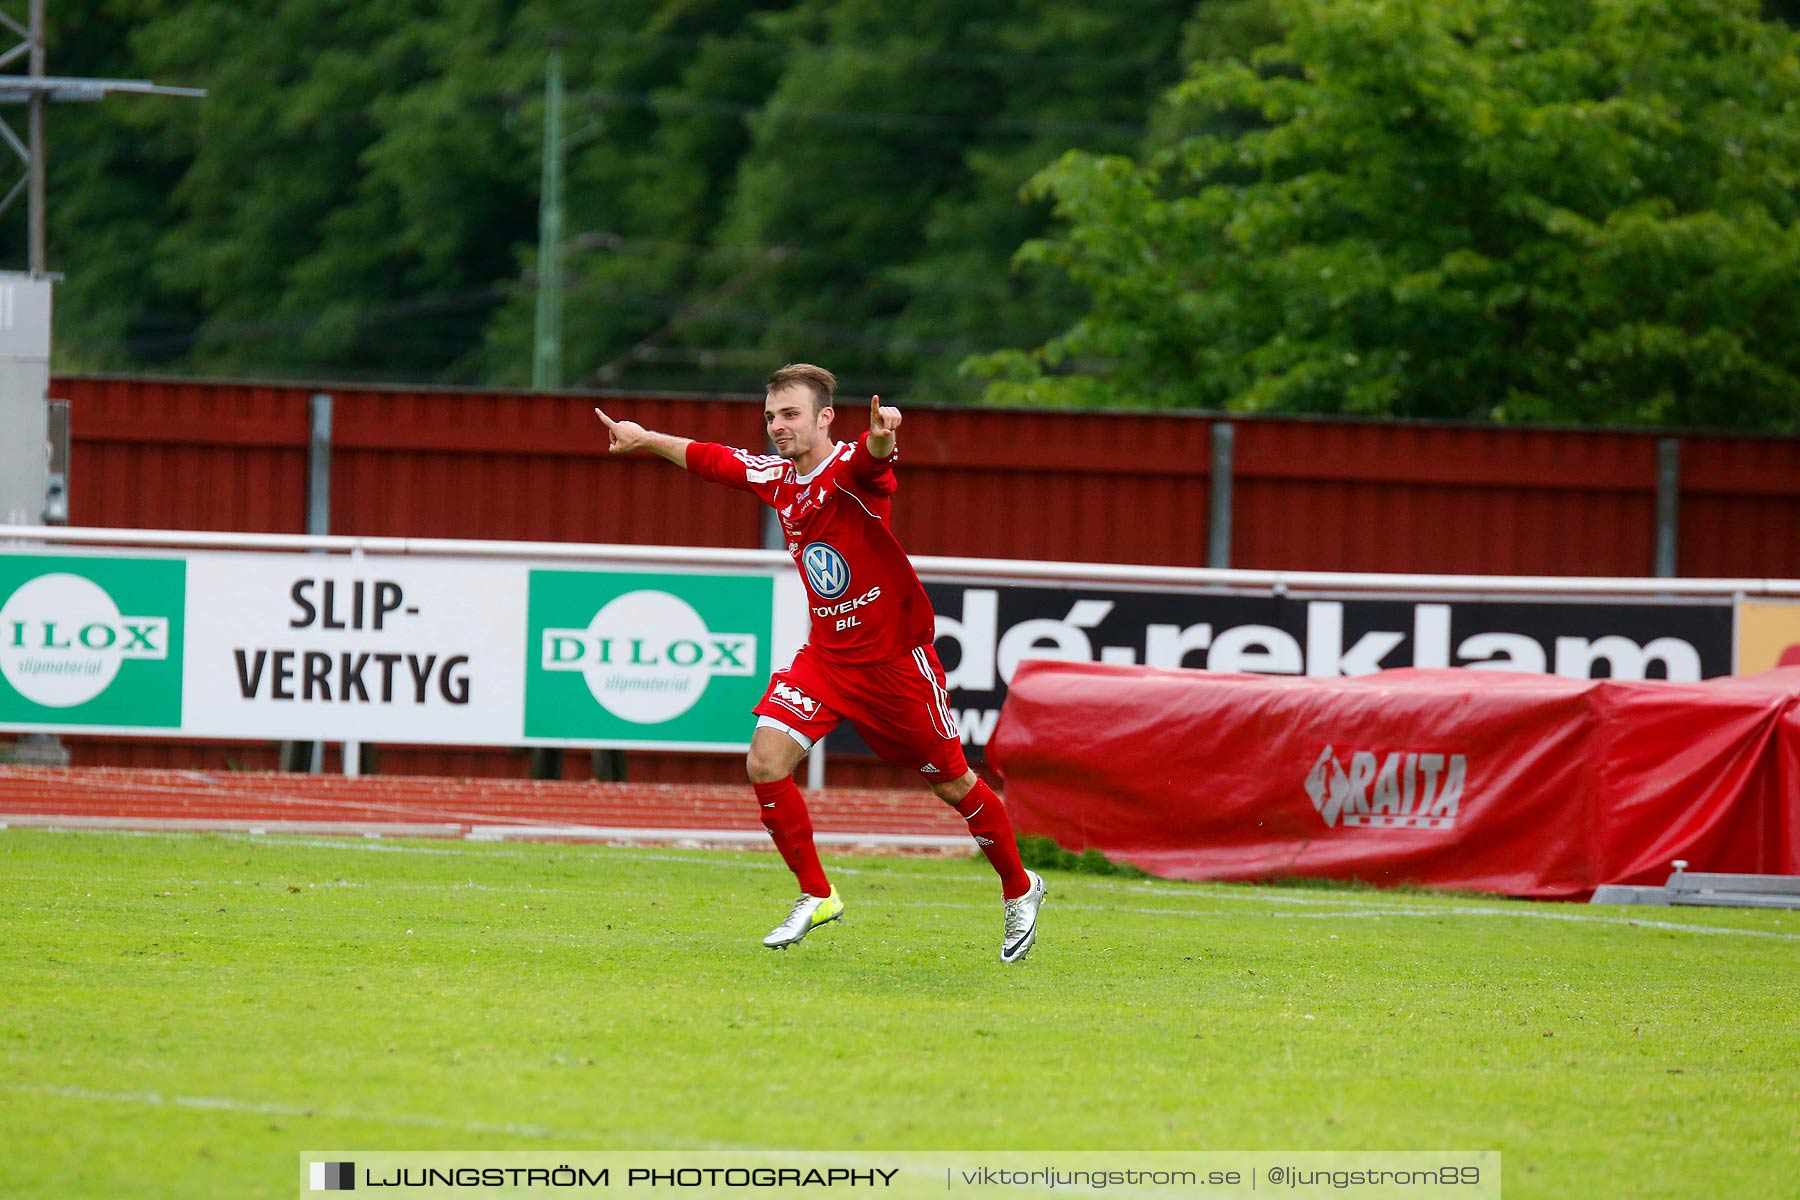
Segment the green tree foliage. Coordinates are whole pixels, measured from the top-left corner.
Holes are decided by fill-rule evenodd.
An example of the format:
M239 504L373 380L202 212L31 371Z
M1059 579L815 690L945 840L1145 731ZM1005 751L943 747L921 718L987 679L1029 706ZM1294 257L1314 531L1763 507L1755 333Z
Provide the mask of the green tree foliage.
M972 363L994 401L1708 426L1776 430L1800 428L1800 189L1800 40L1745 1L1723 0L1272 0L1278 36L1256 51L1200 52L1159 125L1165 143L1137 157L1069 153L1033 181L1034 193L1054 204L1059 227L1022 250L1021 260L1071 280L1087 294L1086 314L1034 350L989 355Z
M581 20L579 3L554 16L570 69L565 141L569 151L565 378L575 385L747 390L767 371L767 354L737 359L733 351L749 344L762 314L744 314L733 336L702 345L689 341L694 324L711 311L731 312L740 273L753 274L766 255L764 246L733 248L715 245L740 162L752 143L747 118L760 111L780 77L778 47L765 38L760 22L768 7L743 0L692 0L648 5L626 23L610 8L605 26ZM480 373L491 382L521 383L528 379L536 294L518 288L489 325ZM520 270L528 270L537 255L535 237L517 246ZM542 107L534 104L530 116L541 127Z
M1022 240L1045 229L1049 206L1021 204L1020 185L1066 150L1132 151L1153 98L1180 78L1179 41L1195 0L913 0L237 0L60 0L51 7L53 72L139 77L209 89L204 102L118 98L96 106L58 105L51 114L51 265L68 279L58 293L58 344L63 367L314 377L368 377L523 385L530 375L546 51L560 43L567 77L566 378L571 384L748 390L782 358L812 357L834 364L852 388L970 397L978 388L954 369L968 353L1045 338L1079 312L1080 292L1056 278L1014 275L1008 261ZM13 213L5 245L23 257L23 222Z
M51 71L140 78L207 88L205 101L117 97L95 106L55 105L49 117L51 267L67 276L57 298L58 364L111 369L162 369L212 373L454 377L512 269L512 243L534 236L535 208L517 181L535 167L534 147L505 127L506 80L490 53L512 35L498 0L366 3L341 0L88 0L52 6ZM518 62L515 87L541 87L541 70Z
M571 259L570 325L588 336L569 350L570 377L585 383L701 388L752 385L771 363L807 357L830 362L851 388L969 398L976 389L954 369L968 353L1051 332L1075 313L1076 293L1061 282L1015 277L1007 264L1020 241L1043 228L1046 209L1022 206L1018 188L1069 146L1124 150L1135 146L1143 111L1178 74L1176 47L1189 4L1131 0L1092 18L1072 2L802 0L790 7L683 5L651 35L607 34L614 42L667 58L661 84L615 85L600 100L641 123L626 142L612 136L588 155L598 195L609 178L623 203L609 212L572 216L572 227L603 230L607 237ZM512 364L529 340L530 306L521 298L494 328Z

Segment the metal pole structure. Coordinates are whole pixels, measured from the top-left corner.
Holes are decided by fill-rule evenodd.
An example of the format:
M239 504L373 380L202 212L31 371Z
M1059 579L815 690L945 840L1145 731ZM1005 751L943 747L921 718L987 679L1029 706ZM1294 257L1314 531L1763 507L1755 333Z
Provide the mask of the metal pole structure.
M545 94L545 124L543 148L535 328L532 385L535 390L552 390L562 386L563 239L563 162L566 150L562 133L563 70L561 45L553 43L547 56Z
M33 90L28 103L28 144L29 148L28 177L29 272L33 278L42 278L47 270L46 248L44 107L46 98L42 90ZM34 79L42 79L45 73L44 24L44 0L30 0L28 21L30 50L28 75Z
M1677 575L1679 512L1680 444L1678 438L1660 438L1658 442L1658 480L1656 498L1656 528L1654 552L1654 575L1661 578L1671 578Z
M318 392L309 397L308 494L307 534L325 535L330 533L330 502L331 452L334 398L330 392Z
M1231 555L1235 429L1230 422L1216 422L1211 428L1210 494L1207 567L1219 569L1229 568Z
M1 213L23 194L27 200L27 265L31 278L47 276L47 189L45 113L49 101L95 102L117 93L203 98L204 90L158 86L149 80L61 77L47 75L45 0L28 0L27 20L22 23L0 8L0 29L22 40L8 46L0 34L0 105L22 104L26 109L27 131L22 139L7 120L0 116L0 159L15 156L25 171L0 197ZM17 75L5 69L23 58L27 72Z
M349 778L359 777L361 773L362 743L357 740L346 740L341 745L341 771L343 776ZM363 552L360 547L352 550L350 557L353 568L360 573L363 563ZM322 759L322 743L319 743L321 750Z
M330 482L333 400L332 393L318 392L309 397L308 489L307 534L323 536L330 534ZM282 769L318 774L323 772L325 747L322 741L282 743Z

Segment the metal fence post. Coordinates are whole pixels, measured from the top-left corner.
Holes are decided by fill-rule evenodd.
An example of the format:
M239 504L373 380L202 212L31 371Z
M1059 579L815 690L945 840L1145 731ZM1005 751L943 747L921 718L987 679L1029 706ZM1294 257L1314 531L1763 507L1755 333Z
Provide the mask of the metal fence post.
M308 407L309 422L306 533L321 536L330 534L330 492L333 397L331 393L320 392L310 395ZM324 743L312 742L282 742L279 755L281 769L321 774L324 766Z
M1211 429L1210 498L1207 566L1213 568L1228 568L1231 564L1233 484L1235 433L1234 426L1228 422L1215 422Z
M325 535L330 533L330 493L333 409L333 394L320 392L311 395L309 403L308 495L307 534Z
M1658 577L1671 578L1677 575L1679 504L1680 445L1678 438L1666 437L1658 440L1658 472L1656 502L1656 527L1654 553L1654 574Z

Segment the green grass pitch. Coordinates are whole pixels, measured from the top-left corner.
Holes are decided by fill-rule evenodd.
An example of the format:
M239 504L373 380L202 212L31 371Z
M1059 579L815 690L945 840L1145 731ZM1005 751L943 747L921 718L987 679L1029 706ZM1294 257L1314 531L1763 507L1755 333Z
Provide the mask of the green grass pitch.
M759 946L794 894L774 855L672 849L0 831L0 1155L8 1197L289 1196L300 1149L689 1149L1502 1150L1507 1197L1790 1195L1800 1171L1800 915L1765 911L1592 908L1413 893L1194 885L1052 872L1037 949L1015 968L997 962L1001 912L994 878L978 859L828 858L848 915L784 954Z

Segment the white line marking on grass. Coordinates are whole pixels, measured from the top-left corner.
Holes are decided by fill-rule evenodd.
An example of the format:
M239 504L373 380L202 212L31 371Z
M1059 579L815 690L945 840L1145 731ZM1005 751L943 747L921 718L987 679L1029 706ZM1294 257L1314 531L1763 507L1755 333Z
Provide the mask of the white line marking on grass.
M1169 884L1185 884L1200 890L1195 893L1210 899L1302 905L1322 905L1341 904L1351 900L1359 904L1400 904L1438 901L1447 904L1456 903L1453 897L1422 897L1415 894L1385 895L1378 893L1361 893L1326 895L1295 895L1263 885L1217 881L1171 881L1161 887L1140 883L1125 883L1109 880L1093 880L1094 883L1118 887L1122 890L1148 894L1167 895L1170 889Z
M1210 918L1258 916L1274 919L1327 919L1337 917L1354 917L1396 915L1397 909L1354 909L1300 913L1273 911L1260 914L1199 909L1132 907L1104 904L1088 904L1056 902L1054 907L1060 911L1071 911ZM959 902L928 902L900 901L894 907L985 910L989 906ZM1399 912L1398 915L1447 915L1434 910L1429 912Z
M0 1090L68 1099L158 1107L167 1106L260 1115L355 1121L483 1134L504 1134L546 1140L596 1140L607 1135L591 1131L561 1130L544 1126L464 1121L417 1114L382 1114L351 1109L314 1107L243 1100L223 1097L168 1096L155 1092L106 1092L77 1087L9 1084L0 1084ZM693 1139L660 1138L656 1144L683 1149L744 1150L744 1146Z
M528 825L473 825L464 839L473 842L535 840L543 838L626 843L665 842L712 843L732 848L767 844L768 833L761 829L677 828L626 826L555 825L540 823ZM958 835L905 834L816 831L812 838L817 846L854 847L862 846L928 850L956 849L968 845L968 838Z
M1585 923L1614 924L1686 932L1709 933L1772 938L1786 940L1800 940L1800 933L1686 924L1659 920L1581 913L1568 913L1529 909L1454 908L1438 910L1419 909L1389 910L1402 915L1436 916L1460 914L1506 916Z
M708 867L724 866L759 871L787 871L785 864L772 856L765 861L721 859L706 856L716 852L696 851L692 857L664 852L642 851L624 847L609 847L606 855L610 858L624 858L641 861L665 862ZM840 866L831 868L831 874L861 875L865 873L862 869ZM941 876L912 875L908 878L942 879Z
M1198 898L1311 906L1342 904L1347 900L1340 896L1295 896L1257 885L1207 881L1169 880L1158 885L1099 876L1074 875L1061 877L1086 887L1184 899ZM607 856L698 865L727 865L758 870L786 870L780 861L756 862L710 859L717 851L697 850L685 855L620 847L600 848ZM877 875L883 879L901 879L934 882L953 880L959 882L991 881L994 877L986 864L975 859L971 850L971 864L979 863L979 869L931 873L902 870L877 870L839 866L830 867L830 874ZM1431 897L1358 893L1353 901L1358 904L1416 904L1433 902ZM1447 897L1441 901L1453 912L1460 901ZM948 866L956 866L956 860L946 860Z
M462 853L461 849L454 849L386 844L368 839L336 840L281 834L254 834L230 830L163 831L158 830L53 828L33 831L106 837L127 837L180 840L192 840L198 837L210 837L272 847L323 847L384 852L441 855ZM516 853L483 849L483 853L492 854L496 857L522 857Z
M12 881L66 885L75 890L96 884L189 888L228 887L267 888L273 894L279 894L290 886L306 889L343 888L435 892L469 891L527 895L544 894L591 895L602 881L597 879L588 886L547 886L523 883L488 884L472 882L421 882L393 879L307 881L276 877L263 880L147 878L89 875L36 875L10 874L5 877Z
M1570 914L1521 909L1469 908L1406 909L1384 907L1313 912L1270 911L1260 915L1273 919L1321 919L1401 916L1442 918L1464 915L1532 918L1595 924L1612 924L1682 932L1763 937L1785 940L1800 940L1800 933L1782 932L1581 914ZM1164 916L1210 917L1257 915L1197 909L1157 908L1061 903L1054 906L1056 910ZM903 902L895 902L894 907L985 910L988 906L957 902Z
M281 836L243 837L260 845L348 849L389 853L436 855L453 855L461 852L455 849L385 844L359 840L347 841Z
M105 1092L77 1087L20 1085L0 1085L10 1091L98 1102L204 1109L253 1114L377 1122L409 1126L449 1129L473 1133L502 1133L546 1139L564 1136L565 1132L539 1126L459 1121L412 1114L379 1114L346 1109L313 1107L216 1097L168 1096L155 1092Z
M6 878L19 881L68 884L73 887L97 883L205 888L216 886L268 887L272 889L293 886L312 888L364 888L373 886L369 883L343 880L298 881L282 878L261 880L225 879L161 879L91 875L83 873L78 876L58 875L29 875L11 874Z
M712 852L697 852L693 855L681 855L663 852L640 851L627 848L610 848L607 857L620 857L636 860L678 863L711 867L724 866L757 870L786 870L785 864L772 859L764 861L753 861L708 857Z
M234 788L232 799L242 803L264 802L278 806L300 806L315 809L331 809L361 812L382 811L404 816L429 817L465 825L493 823L496 819L491 811L474 812L452 807L433 807L411 800L385 800L375 797L347 797L342 799L328 795L301 795L280 790L279 783L270 783L267 789ZM193 797L193 790L141 779L132 786L141 795L158 796L165 795L184 801ZM520 827L552 825L557 823L546 819L520 817L513 822ZM77 787L77 794L87 794L87 789Z
M1460 897L1435 898L1416 894L1357 893L1354 903L1365 907L1304 913L1269 912L1270 917L1454 916L1458 914L1519 917L1596 924L1617 924L1682 932L1716 933L1800 941L1800 933L1687 924L1629 917L1555 911L1549 907L1522 907L1532 903L1561 907L1584 907L1568 901L1520 901L1520 908L1489 908ZM1159 884L1077 875L1063 878L1082 887L1159 896L1174 900L1253 902L1322 907L1346 903L1344 896L1291 895L1257 885L1209 881L1168 880ZM442 848L383 844L362 839L335 840L222 833L206 835L270 846L298 846L439 855L475 852L485 857L528 858L535 850L500 850L492 844L463 844ZM719 851L697 850L684 854L624 847L579 847L604 857L769 871L786 870L782 863L715 857ZM987 870L927 872L834 866L831 873L934 882L974 883L993 878ZM588 889L467 884L402 884L383 881L373 886L435 890L441 886L495 891L582 892ZM1129 912L1152 915L1214 916L1227 914L1184 909L1127 909L1109 905L1073 905L1059 902L1058 909ZM190 839L195 834L115 830L102 835ZM956 903L907 904L911 907L981 907Z

